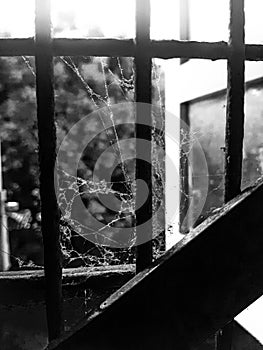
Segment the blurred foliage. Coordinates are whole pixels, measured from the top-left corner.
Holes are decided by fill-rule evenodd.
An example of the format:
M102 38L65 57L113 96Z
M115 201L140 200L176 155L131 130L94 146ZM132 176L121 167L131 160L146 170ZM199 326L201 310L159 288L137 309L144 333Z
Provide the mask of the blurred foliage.
M20 266L31 260L36 264L43 265L43 257L40 227L40 213L38 154L38 144L35 89L35 76L34 57L1 57L0 62L0 114L2 150L3 178L4 186L7 190L8 201L19 201L21 211L28 208L32 214L30 229L14 230L10 233L12 254L16 257L13 266L18 260ZM83 117L102 107L108 107L117 103L128 101L134 101L134 71L132 58L64 57L54 58L55 98L56 105L55 116L57 131L57 144L58 148L72 126ZM103 250L99 247L94 246L83 238L68 228L62 220L61 230L64 261L69 266L77 266L85 264L95 264L131 262L133 254L126 251ZM111 127L97 135L98 121L95 114L89 121L89 132L93 132L95 136L85 149L83 153L81 166L78 170L78 177L87 181L92 179L92 175L97 159L110 145L118 140L134 137L134 119L127 113L121 125ZM115 227L123 227L134 224L127 214L122 213L117 221L115 212L106 208L99 202L97 194L83 194L82 199L88 209L96 219L107 225L112 221ZM122 195L132 196L132 189L127 184L127 174L130 179L134 179L134 159L125 162L124 167L117 166L112 176L113 189ZM154 65L153 75L155 79L153 97L156 103L162 105L164 98L160 68ZM155 173L156 180L164 177L163 167L159 166ZM106 153L103 164L106 168L111 166L112 160ZM161 139L164 149L163 135L158 135L159 143ZM134 155L135 148L128 151ZM155 205L162 205L157 199ZM69 147L74 149L74 143Z

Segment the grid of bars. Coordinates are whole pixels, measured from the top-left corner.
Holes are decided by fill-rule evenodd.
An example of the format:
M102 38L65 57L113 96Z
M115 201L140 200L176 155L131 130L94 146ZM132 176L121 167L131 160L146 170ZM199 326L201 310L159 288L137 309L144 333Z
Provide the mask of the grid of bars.
M166 59L177 58L228 59L228 85L226 135L225 201L230 200L240 192L244 119L244 60L263 61L263 45L244 45L244 0L230 0L230 36L229 43L217 42L212 43L174 40L150 41L150 0L136 0L136 40L102 39L51 39L50 0L36 0L36 29L35 38L23 39L0 39L0 56L10 56L27 55L36 57L37 107L39 135L40 187L42 206L42 230L44 242L45 254L46 298L48 330L50 340L60 336L62 328L62 302L61 281L62 277L61 256L59 240L59 218L53 180L53 172L56 155L55 151L56 137L54 118L54 103L53 70L52 61L54 56L60 56L64 55L73 56L81 55L88 56L118 56L135 57L135 62L137 75L136 82L136 102L151 103L151 58L158 58ZM141 270L152 261L152 249L151 244L144 244L138 249L137 258L137 271ZM136 172L137 178L142 177L149 185L152 175L150 166L146 168L137 163ZM143 210L137 213L137 221L143 220L143 214L151 215L152 209L152 195L150 187L150 195ZM137 125L136 130L136 137L151 140L150 130ZM144 153L151 159L151 150L141 150L137 148L137 154ZM140 114L137 114L137 122L140 123ZM152 118L149 110L148 118ZM149 235L152 227L149 227Z

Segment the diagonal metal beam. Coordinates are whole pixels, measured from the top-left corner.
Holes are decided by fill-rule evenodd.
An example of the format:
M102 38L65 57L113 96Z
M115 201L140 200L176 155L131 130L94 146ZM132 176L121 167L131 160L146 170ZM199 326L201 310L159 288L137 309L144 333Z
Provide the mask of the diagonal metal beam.
M229 322L239 313L263 293L263 224L261 211L263 196L263 180L228 203L217 213L203 223L168 252L150 268L141 272L105 302L92 318L84 321L69 334L55 343L49 345L49 349L72 349L109 350L161 349L193 349L210 335Z

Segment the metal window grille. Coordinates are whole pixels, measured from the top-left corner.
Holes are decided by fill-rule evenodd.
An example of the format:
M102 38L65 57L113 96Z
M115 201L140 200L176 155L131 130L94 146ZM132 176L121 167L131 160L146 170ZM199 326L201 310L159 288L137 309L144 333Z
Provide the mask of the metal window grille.
M60 335L62 326L62 301L61 282L62 278L61 257L59 238L59 217L53 179L53 173L56 155L55 147L56 143L56 136L54 120L54 101L53 70L52 61L54 56L75 56L80 55L87 56L118 56L135 57L136 73L136 101L151 104L151 58L181 58L185 59L198 58L215 60L220 59L227 59L228 65L227 110L226 127L225 202L240 193L244 120L244 60L263 61L263 45L244 45L244 0L230 0L230 9L229 42L205 42L170 40L155 41L150 39L150 0L136 0L136 40L104 39L51 39L50 0L36 0L36 15L35 38L23 39L0 39L0 56L16 56L21 55L36 56L36 81L38 128L39 132L40 188L42 207L42 229L45 253L46 300L49 340L54 339ZM150 242L138 247L137 258L137 271L141 270L152 262L152 248ZM142 178L151 185L151 169L150 165L145 168L138 163L136 169L136 178ZM152 195L150 187L150 194L146 204L141 211L137 212L138 223L143 219L144 215L151 215L152 209ZM151 130L137 125L136 130L136 137L151 140ZM141 150L138 143L136 153L144 152L151 159L151 150ZM149 109L147 117L150 122L151 114ZM140 114L137 114L137 122L140 123ZM152 227L148 227L150 236Z

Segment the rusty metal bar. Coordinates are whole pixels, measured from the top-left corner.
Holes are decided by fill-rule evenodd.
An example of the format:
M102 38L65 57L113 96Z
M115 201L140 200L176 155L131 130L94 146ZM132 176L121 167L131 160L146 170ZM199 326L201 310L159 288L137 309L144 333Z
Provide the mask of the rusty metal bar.
M225 139L226 152L225 155L225 203L240 193L242 172L242 156L243 148L244 126L244 93L245 75L244 77L245 65L244 22L245 22L244 7L244 0L230 0L230 36L229 40L230 56L228 60L228 77L227 100L226 134Z
M136 0L136 50L135 59L136 77L135 90L137 103L144 103L144 105L137 105L136 112L136 123L135 127L136 145L136 179L141 179L147 184L148 188L147 198L142 198L144 192L137 180L136 195L136 226L137 244L143 235L145 243L137 246L136 271L138 272L149 266L152 261L152 174L151 155L152 147L151 143L152 139L152 131L151 127L152 123L151 109L152 95L152 63L149 54L150 32L150 0ZM141 198L144 202L140 208Z
M47 321L49 340L55 339L61 335L62 325L62 271L59 226L59 215L54 185L54 169L56 157L56 132L54 120L54 98L53 75L53 61L51 43L50 0L36 0L36 33L35 37L36 61L36 85L39 150L40 183L42 231L44 247L44 262L46 289L46 303Z

